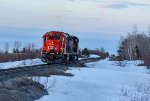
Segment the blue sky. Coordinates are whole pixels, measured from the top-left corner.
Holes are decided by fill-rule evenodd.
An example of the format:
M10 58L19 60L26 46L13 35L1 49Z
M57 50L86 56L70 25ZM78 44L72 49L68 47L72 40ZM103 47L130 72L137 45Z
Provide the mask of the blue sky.
M140 31L146 30L147 26L150 22L149 18L150 18L150 0L0 0L0 37L1 35L0 41L3 42L3 41L16 39L18 40L39 42L40 44L40 39L43 33L53 30L59 30L74 34L78 36L82 39L81 47L86 47L88 43L87 42L91 43L87 40L98 40L94 42L96 43L99 39L100 44L103 45L101 40L105 38L104 42L108 45L113 42L117 45L117 40L119 40L119 36L123 35L130 31L133 24L137 24ZM5 37L9 35L9 38ZM93 47L95 49L96 45ZM82 41L86 40L88 41Z

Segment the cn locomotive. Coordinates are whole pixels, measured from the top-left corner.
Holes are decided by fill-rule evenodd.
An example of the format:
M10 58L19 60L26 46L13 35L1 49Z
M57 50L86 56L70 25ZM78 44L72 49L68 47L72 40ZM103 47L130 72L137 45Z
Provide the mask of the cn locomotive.
M74 61L78 60L79 54L79 39L75 36L69 35L68 33L57 31L50 31L52 32L48 32L43 35L43 45L41 55L41 60L46 63L58 63L63 62Z

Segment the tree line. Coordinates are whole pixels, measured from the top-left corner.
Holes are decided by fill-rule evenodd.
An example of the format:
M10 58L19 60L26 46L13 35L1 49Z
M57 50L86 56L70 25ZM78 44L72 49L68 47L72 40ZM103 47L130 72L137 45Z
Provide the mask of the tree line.
M102 46L101 48L97 48L93 50L92 50L85 48L81 51L81 57L90 57L90 53L91 54L97 55L104 59L109 56L109 53L105 51L105 50Z
M42 49L39 49L35 48L35 44L30 44L30 43L22 47L22 43L19 41L15 41L14 43L10 44L9 42L5 42L3 48L4 50L2 51L1 49L0 56L0 62L7 62L18 61L28 59L40 58L41 50Z
M128 32L127 36L123 37L122 36L119 44L119 47L117 51L118 53L118 59L121 60L143 60L145 65L148 65L149 67L150 63L150 26L148 26L147 31L143 32L139 32L137 26L138 25L134 25L132 31L130 32Z

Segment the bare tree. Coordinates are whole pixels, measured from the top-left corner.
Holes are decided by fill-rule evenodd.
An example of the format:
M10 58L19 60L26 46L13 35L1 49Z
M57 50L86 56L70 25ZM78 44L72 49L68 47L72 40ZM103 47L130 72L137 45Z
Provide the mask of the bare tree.
M105 53L105 50L102 46L100 49L100 52Z
M150 25L148 25L147 32L150 36Z
M31 49L32 45L30 43L26 45L26 48L27 52L31 52Z
M34 52L35 50L35 44L33 42L31 45L31 51Z
M136 24L134 24L133 27L132 33L135 34L139 33L138 32L138 29Z
M9 42L6 42L4 46L5 52L7 54L9 50L10 46Z
M150 66L150 54L149 56L150 50L150 24L148 27L147 32L148 34L143 33L145 32L138 32L137 26L135 25L134 24L133 31L129 33L128 34L124 39L123 37L120 43L119 50L120 54L119 52L119 60L125 59L132 60L144 60L144 64L148 66L149 68ZM121 62L118 64L122 64Z
M19 53L19 51L21 47L21 45L22 45L20 41L15 41L14 44L14 49L15 53Z

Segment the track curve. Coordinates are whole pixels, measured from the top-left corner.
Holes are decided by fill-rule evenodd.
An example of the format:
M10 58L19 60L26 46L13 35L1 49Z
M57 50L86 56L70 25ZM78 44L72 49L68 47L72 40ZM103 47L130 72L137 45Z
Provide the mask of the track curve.
M102 59L100 57L98 58L89 58L76 61L72 62L65 63L55 64L43 64L30 66L22 67L13 68L5 69L1 69L0 72L0 78L1 82L3 80L5 80L17 77L23 77L38 76L45 76L46 73L47 76L52 75L59 75L72 76L71 74L67 73L64 72L70 68L67 67L84 67L85 65L85 63L98 61Z

